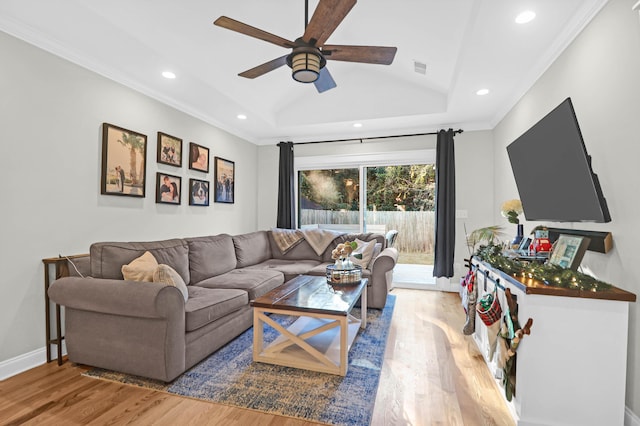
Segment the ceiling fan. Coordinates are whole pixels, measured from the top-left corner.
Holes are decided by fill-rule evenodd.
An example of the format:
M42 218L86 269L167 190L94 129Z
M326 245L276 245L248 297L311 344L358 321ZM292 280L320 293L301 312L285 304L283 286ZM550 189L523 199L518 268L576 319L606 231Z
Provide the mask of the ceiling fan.
M325 43L356 3L358 0L320 0L310 21L308 19L308 0L305 1L305 30L303 35L295 40L291 41L235 20L225 16L220 17L214 21L215 25L275 44L287 48L292 49L291 53L272 60L238 74L243 77L253 79L276 69L286 64L292 69L292 76L294 80L305 83L313 82L316 88L321 93L337 86L325 65L327 60L331 60L390 65L393 61L397 48L392 47L343 45L329 45Z

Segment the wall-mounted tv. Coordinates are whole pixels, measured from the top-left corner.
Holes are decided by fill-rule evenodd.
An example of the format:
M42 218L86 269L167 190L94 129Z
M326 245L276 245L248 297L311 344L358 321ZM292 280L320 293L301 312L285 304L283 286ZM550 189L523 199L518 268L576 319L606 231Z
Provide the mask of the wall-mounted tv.
M597 177L591 166L591 158L587 153L580 129L571 100L569 97L508 146L507 149L526 220L572 222L611 222L610 214Z

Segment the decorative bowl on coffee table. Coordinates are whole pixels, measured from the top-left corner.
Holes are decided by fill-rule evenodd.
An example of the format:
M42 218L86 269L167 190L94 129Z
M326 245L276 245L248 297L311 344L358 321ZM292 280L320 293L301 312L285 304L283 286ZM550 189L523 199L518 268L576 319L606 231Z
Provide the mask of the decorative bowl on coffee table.
M362 276L362 268L357 265L350 269L339 269L334 266L336 265L328 265L326 268L326 278L328 283L334 285L352 285L360 283Z

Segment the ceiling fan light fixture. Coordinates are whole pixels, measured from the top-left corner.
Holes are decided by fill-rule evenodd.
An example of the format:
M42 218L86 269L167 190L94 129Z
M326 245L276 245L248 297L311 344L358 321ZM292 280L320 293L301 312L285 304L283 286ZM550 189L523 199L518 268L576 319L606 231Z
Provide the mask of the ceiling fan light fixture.
M294 53L292 56L291 62L292 74L293 79L299 82L306 83L312 83L318 79L321 66L321 57L313 52L304 51L306 52Z

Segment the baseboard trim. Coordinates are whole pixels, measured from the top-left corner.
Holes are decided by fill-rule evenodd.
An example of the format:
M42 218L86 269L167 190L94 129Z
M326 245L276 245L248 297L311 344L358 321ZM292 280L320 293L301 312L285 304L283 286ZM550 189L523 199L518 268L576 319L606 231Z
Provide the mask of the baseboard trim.
M46 363L46 348L42 347L33 351L29 352L7 360L0 362L0 382L6 379L38 366ZM62 354L66 356L66 347L63 341L62 350Z
M632 411L627 407L625 407L625 414L624 425L627 426L640 426L640 417L639 417Z

